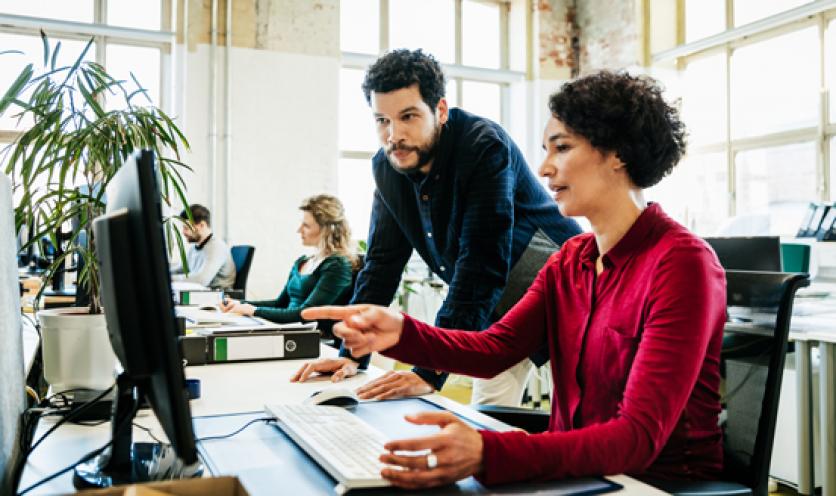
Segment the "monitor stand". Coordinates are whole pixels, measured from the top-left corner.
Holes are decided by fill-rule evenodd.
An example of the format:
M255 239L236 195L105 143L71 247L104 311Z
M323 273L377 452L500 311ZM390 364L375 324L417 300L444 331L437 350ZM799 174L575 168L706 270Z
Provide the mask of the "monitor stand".
M76 488L109 487L114 485L187 478L203 476L203 468L199 461L188 466L177 457L173 447L169 444L153 443L134 443L132 439L133 420L141 402L145 395L145 388L123 372L117 379L117 391L111 419L112 444L105 450L75 467L73 481Z

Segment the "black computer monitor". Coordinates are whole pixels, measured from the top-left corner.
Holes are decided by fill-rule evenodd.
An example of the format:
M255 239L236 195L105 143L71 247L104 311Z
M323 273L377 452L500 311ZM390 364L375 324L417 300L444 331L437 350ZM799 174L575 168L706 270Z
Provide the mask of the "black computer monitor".
M200 475L193 429L178 341L178 335L171 298L170 278L164 242L158 179L153 153L144 151L126 162L107 186L108 201L105 215L94 221L93 230L97 257L100 262L102 303L112 346L124 369L117 380L117 393L111 421L113 442L109 450L75 469L74 482L77 487L104 486L131 482ZM132 420L142 399L147 398L171 444L132 443ZM172 460L171 448L179 461L172 466L166 460ZM148 473L153 466L164 473Z
M782 271L781 259L780 238L775 236L759 236L755 237L709 237L705 239L714 250L723 268L730 270L763 271L776 272Z

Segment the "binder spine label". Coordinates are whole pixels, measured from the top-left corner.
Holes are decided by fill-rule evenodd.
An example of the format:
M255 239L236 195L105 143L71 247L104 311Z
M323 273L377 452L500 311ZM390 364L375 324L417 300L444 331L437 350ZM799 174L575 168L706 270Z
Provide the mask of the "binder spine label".
M284 346L284 336L280 335L272 335L268 336L247 336L225 337L216 337L214 340L214 361L233 361L242 360L275 359L284 358L285 347Z

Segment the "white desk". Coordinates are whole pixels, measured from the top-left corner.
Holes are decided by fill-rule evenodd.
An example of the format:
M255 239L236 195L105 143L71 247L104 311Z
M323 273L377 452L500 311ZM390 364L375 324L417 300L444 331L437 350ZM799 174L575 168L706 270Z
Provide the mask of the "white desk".
M191 401L192 414L196 417L261 410L266 402L294 402L303 400L314 391L322 388L329 379L324 378L300 384L289 383L288 379L304 360L260 362L188 367L186 373L187 377L201 379L202 394L200 399ZM109 440L109 423L94 427L71 425L62 426L39 446L25 467L20 488L25 488L77 460L87 453L101 446ZM445 408L472 419L479 423L498 430L509 430L508 426L458 403L437 395L431 395L432 400ZM620 475L609 478L625 486L620 494L665 494L654 488L627 476ZM29 494L48 494L72 492L72 471L34 490ZM165 439L163 432L150 410L142 410L134 422L151 429L158 438ZM373 368L346 381L346 385L356 387L381 374L382 370ZM38 427L35 439L39 438L56 420L44 419ZM150 441L150 436L135 427L133 435L136 440ZM322 347L323 356L336 356L336 350L328 347Z
M806 495L814 494L814 479L812 389L813 378L811 352L814 345L819 347L820 362L819 388L820 398L822 489L822 494L826 496L836 496L836 430L836 283L815 283L810 288L829 291L831 296L824 298L797 297L794 306L789 339L795 342L798 421L798 493Z

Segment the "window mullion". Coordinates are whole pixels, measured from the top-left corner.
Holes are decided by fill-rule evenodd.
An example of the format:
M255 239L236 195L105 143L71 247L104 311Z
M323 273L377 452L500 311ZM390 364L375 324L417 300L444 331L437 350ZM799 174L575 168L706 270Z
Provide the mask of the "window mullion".
M820 201L826 201L830 198L829 172L829 145L826 134L829 118L828 95L828 84L826 74L826 34L827 22L824 15L817 15L819 40L819 120L817 132L817 190Z
M389 50L390 44L389 28L390 28L389 0L379 0L379 53L383 53Z
M732 106L731 91L731 65L732 49L727 46L725 50L725 101L726 139L725 144L727 161L728 177L727 175L728 195L728 205L727 210L730 217L736 216L736 191L737 193L736 177L735 154L732 148L731 143L731 130L732 126L731 119ZM731 4L732 0L727 0L727 12L731 11Z

